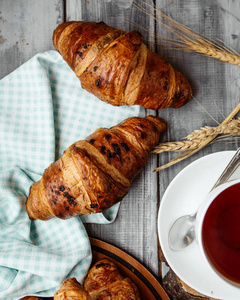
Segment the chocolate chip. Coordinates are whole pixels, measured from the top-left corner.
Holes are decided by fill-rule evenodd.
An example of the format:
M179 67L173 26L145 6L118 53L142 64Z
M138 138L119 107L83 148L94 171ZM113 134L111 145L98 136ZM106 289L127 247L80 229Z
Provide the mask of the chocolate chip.
M111 139L111 135L110 134L106 134L105 136L105 140L108 141Z
M63 195L65 197L68 199L68 203L71 205L76 206L77 204L77 202L73 200L75 200L75 198L70 195L69 194L68 192L64 192Z
M64 197L68 197L69 196L68 192L64 192L63 195Z
M98 68L98 66L94 66L94 70L95 72Z
M92 208L94 208L98 207L98 204L90 204L91 209Z
M88 142L93 145L93 144L95 141L96 140L92 139Z
M97 79L95 83L96 86L100 86L100 81L102 80L98 79Z
M80 51L76 51L76 55L77 53L81 58L83 54L81 51Z
M145 137L144 133L141 133L141 138L144 139Z
M119 144L121 145L120 146L124 148L125 152L128 152L130 150L127 144L123 142Z
M64 191L65 189L66 188L62 185L61 185L58 187L59 191Z
M118 146L118 144L114 143L111 144L111 145L114 151L116 151L116 150Z
M105 146L101 146L101 153L104 154L105 154L106 147Z
M117 145L119 144L113 143L111 145L113 149L114 150L116 155L120 155L121 154L121 150L119 146Z
M70 207L68 205L67 207L66 205L65 210L69 211Z
M76 200L75 202L73 198L69 198L68 201L69 204L74 206L78 205L77 204Z
M107 150L107 155L109 159L110 157L111 159L112 155L110 150Z

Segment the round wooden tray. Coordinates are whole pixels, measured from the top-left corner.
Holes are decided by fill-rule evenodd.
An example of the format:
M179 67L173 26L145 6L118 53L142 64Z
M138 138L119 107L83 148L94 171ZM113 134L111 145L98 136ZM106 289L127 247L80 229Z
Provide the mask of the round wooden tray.
M132 257L123 251L116 247L100 240L92 238L90 238L91 246L92 246L93 262L94 263L103 258L107 258L114 262L118 267L120 272L124 275L132 279L137 286L139 290L142 299L147 299L151 300L155 299L160 300L168 300L170 299L159 282L157 280L145 267Z

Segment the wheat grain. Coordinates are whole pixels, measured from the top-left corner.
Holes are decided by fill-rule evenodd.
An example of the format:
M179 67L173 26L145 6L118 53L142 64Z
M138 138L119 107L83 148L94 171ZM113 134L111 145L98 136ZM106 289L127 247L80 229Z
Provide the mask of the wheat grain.
M203 148L207 145L211 143L218 135L218 133L214 134L205 136L198 145L196 149L191 150L187 150L183 153L174 158L167 163L153 170L154 172L162 170L171 166L191 156ZM239 112L240 108L240 104L237 105L237 106L228 116L221 124L223 127L223 125L227 125L232 122L235 115ZM161 144L160 144L156 146L159 147L160 147ZM154 148L153 152L155 150Z
M159 144L159 145L154 148L153 153L160 153L170 151L174 151L176 152L181 151L192 150L197 148L201 142L200 138L199 140L187 141L168 142Z
M186 48L182 46L182 50L194 52L205 55L206 56L212 57L221 61L240 66L240 55L234 53L230 51L223 48L218 48L213 44L205 42L205 43L200 42L196 41L197 42L186 42Z
M202 139L206 137L207 136L218 134L229 134L233 136L236 135L240 135L240 118L236 119L234 119L230 121L230 122L226 124L222 124L216 127L212 127L208 126L203 127L199 130L194 130L194 132L185 137L185 139L190 140L198 139Z

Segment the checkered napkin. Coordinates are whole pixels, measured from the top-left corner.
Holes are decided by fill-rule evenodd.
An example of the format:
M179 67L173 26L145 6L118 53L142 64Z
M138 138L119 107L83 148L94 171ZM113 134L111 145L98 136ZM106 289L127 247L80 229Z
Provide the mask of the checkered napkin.
M35 56L12 73L0 81L0 279L0 299L18 299L26 295L52 296L66 277L76 277L81 283L91 263L91 250L89 240L82 222L107 223L112 222L117 215L118 204L111 208L104 213L65 220L54 218L48 221L42 221L38 220L30 221L25 210L25 205L30 186L36 181L40 179L44 169L60 157L66 148L78 140L83 139L100 127L110 127L131 116L143 115L143 110L139 106L129 107L114 107L99 100L81 88L80 82L57 51L49 51Z

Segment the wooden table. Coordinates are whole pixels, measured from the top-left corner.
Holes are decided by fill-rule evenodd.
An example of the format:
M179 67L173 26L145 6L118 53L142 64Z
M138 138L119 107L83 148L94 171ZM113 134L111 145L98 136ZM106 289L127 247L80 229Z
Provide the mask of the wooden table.
M153 9L140 0L136 1L139 5L148 9L151 14L147 14L136 8L132 0L50 0L0 0L0 78L3 78L37 53L53 49L52 34L57 25L67 20L103 21L108 24L127 31L137 29L142 33L149 48L168 58L168 61L188 78L193 88L195 99L178 110L168 109L155 112L148 110L145 114L156 114L160 116L167 122L168 128L162 137L162 141L178 141L194 130L206 125L215 126L223 120L239 103L240 79L239 67L204 57L199 55L165 48L156 44L155 34L169 36L169 32L153 17L157 15ZM121 204L118 216L115 222L110 225L86 225L89 235L110 243L122 249L134 257L151 271L161 282L161 276L166 270L160 267L157 227L157 220L158 210L162 196L173 178L185 167L195 160L207 154L224 150L232 150L238 148L238 140L215 142L191 157L171 167L157 173L152 172L154 168L167 162L176 155L170 152L164 153L159 155L151 154L146 167L134 181L131 190ZM146 0L150 5L155 4L157 8L175 20L214 40L218 39L240 52L240 1L228 0L183 0L179 1L155 0Z

